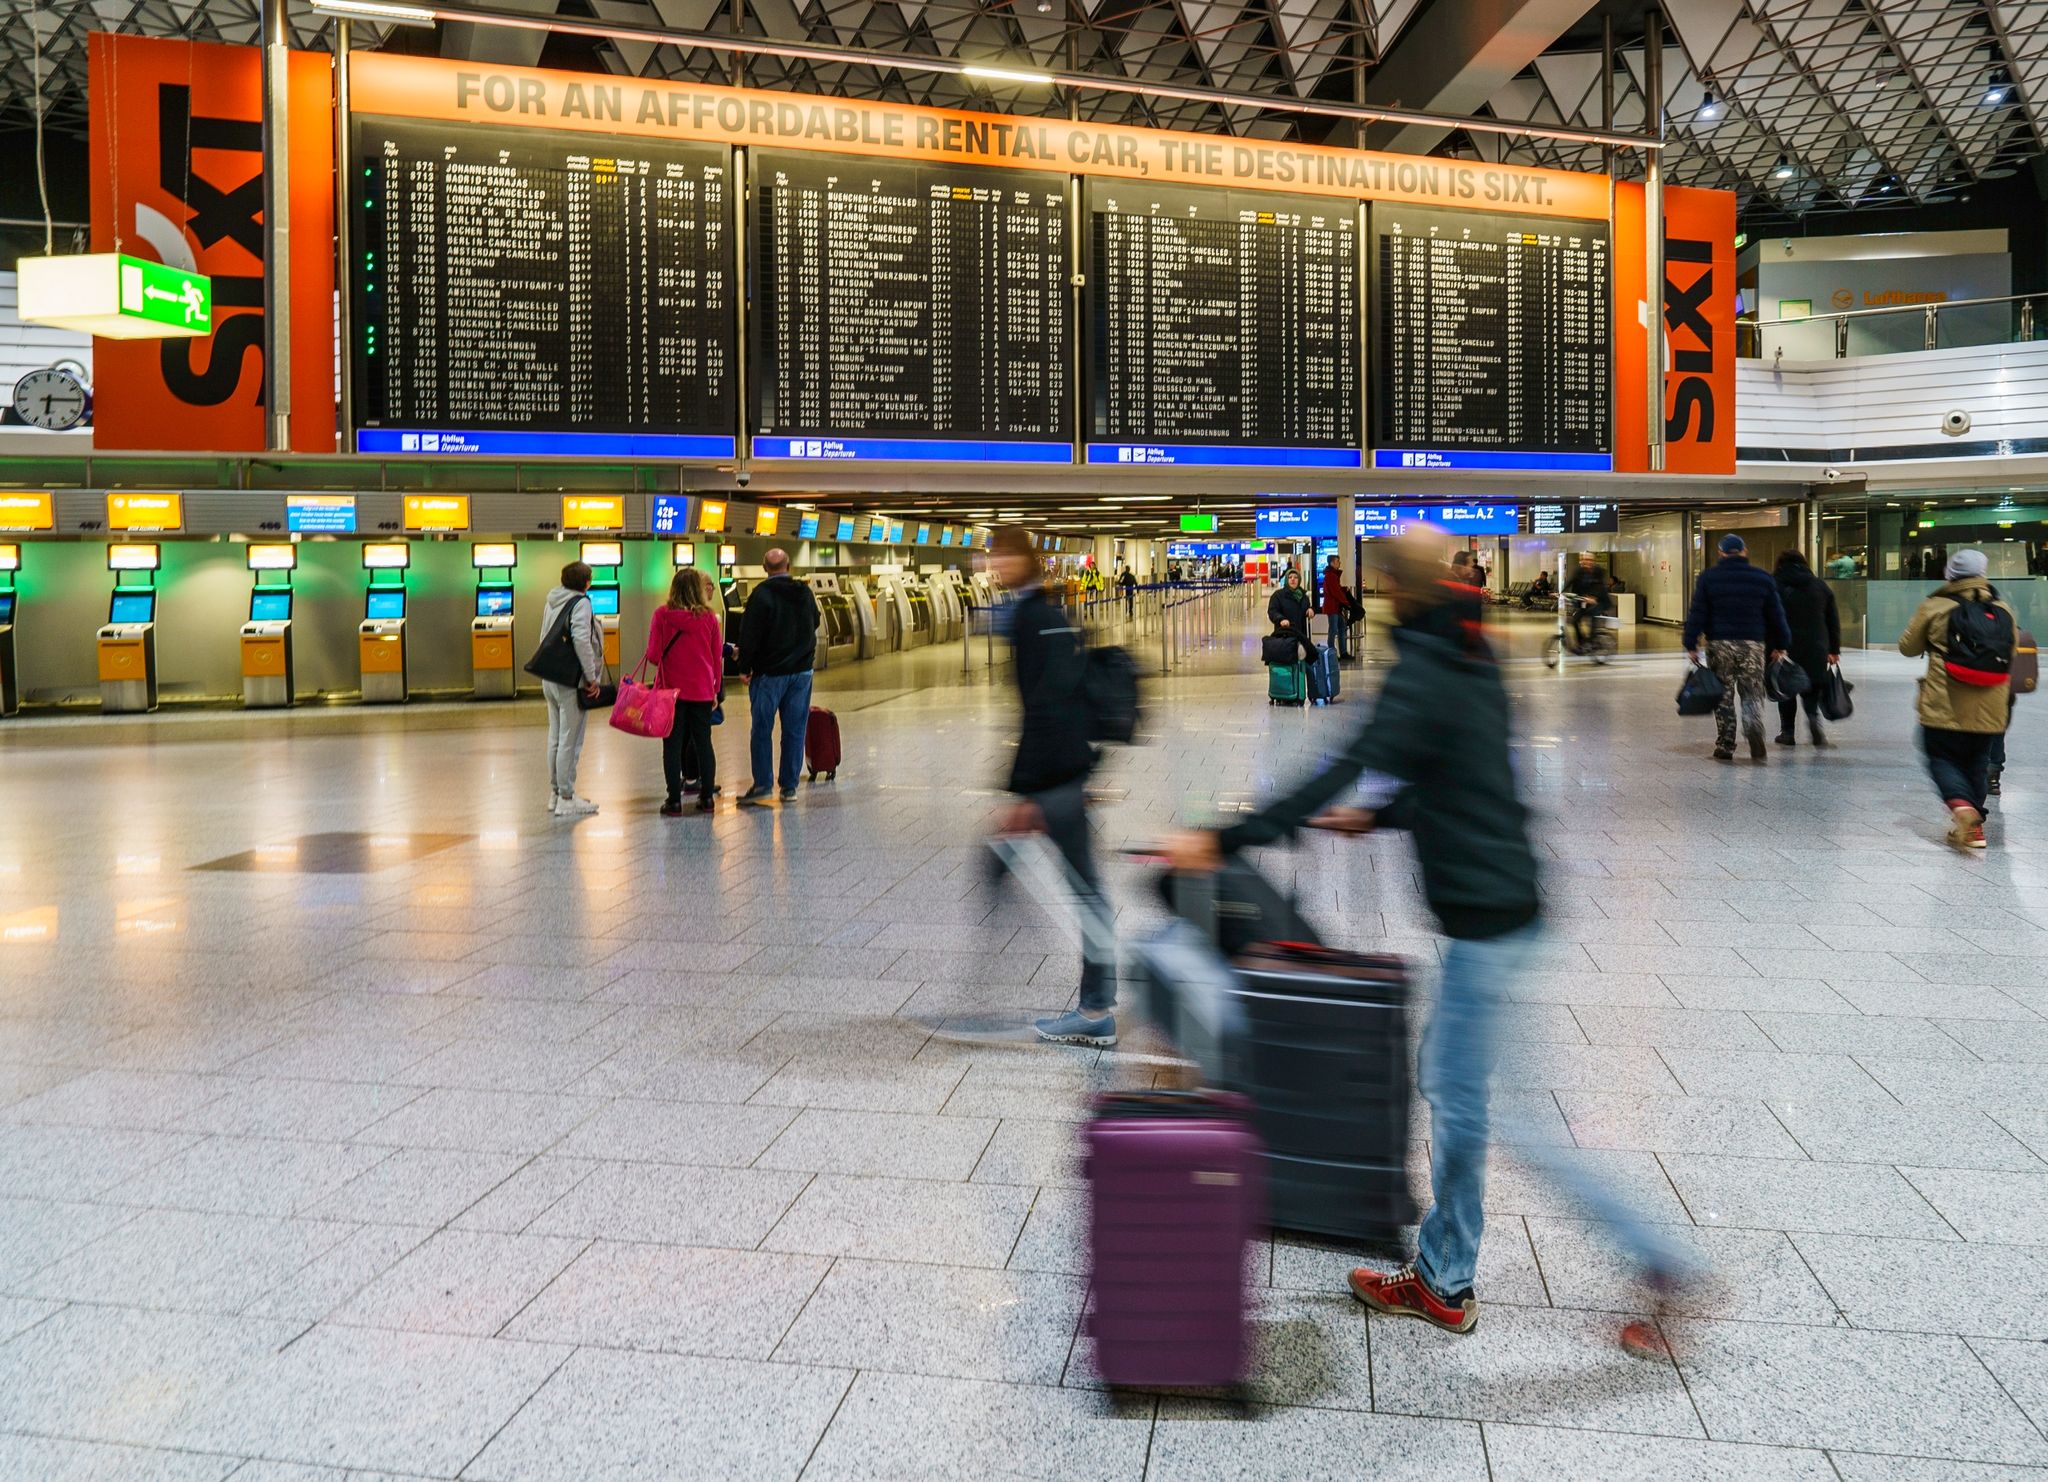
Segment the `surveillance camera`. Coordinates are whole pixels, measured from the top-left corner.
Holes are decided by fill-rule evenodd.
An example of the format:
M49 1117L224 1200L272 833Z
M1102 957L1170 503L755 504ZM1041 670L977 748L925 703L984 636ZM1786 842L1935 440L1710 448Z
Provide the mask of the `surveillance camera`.
M1832 467L1827 467L1824 472L1824 476L1827 481L1832 482L1838 481L1843 477L1842 473L1838 468Z
M1941 428L1944 434L1953 437L1962 435L1971 429L1972 421L1970 413L1961 409L1954 409L1945 413L1942 419Z
M736 485L744 490L751 482L751 475L749 471L741 470L735 474Z

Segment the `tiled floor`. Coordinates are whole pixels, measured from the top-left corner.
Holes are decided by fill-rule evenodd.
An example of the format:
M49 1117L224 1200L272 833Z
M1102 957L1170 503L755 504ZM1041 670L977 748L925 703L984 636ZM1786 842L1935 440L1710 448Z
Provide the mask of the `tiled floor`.
M532 706L12 722L0 727L0 1477L312 1482L358 1474L489 1479L901 1477L2003 1479L2048 1475L2048 703L2020 705L2015 770L1986 858L1948 854L1911 746L1909 666L1878 654L1852 657L1859 709L1834 750L1716 768L1705 722L1675 718L1669 635L1645 634L1640 654L1599 673L1511 664L1524 774L1549 859L1550 943L1510 1006L1501 1098L1522 1138L1567 1144L1719 1274L1720 1292L1671 1324L1676 1363L1627 1357L1614 1334L1641 1299L1593 1229L1509 1148L1495 1162L1475 1335L1367 1319L1342 1290L1347 1253L1284 1239L1259 1248L1260 1403L1250 1415L1194 1397L1108 1396L1089 1373L1074 1124L1089 1087L1150 1073L1129 1060L951 1036L1066 1002L1076 969L1062 932L1025 903L981 894L976 849L1004 752L1007 694L957 677L958 650L826 676L850 745L842 779L780 809L661 821L653 748L596 730L585 776L604 813L571 827L544 817L540 716ZM1370 666L1332 712L1272 712L1246 646L1233 641L1158 689L1152 743L1108 764L1106 843L1239 806L1333 744L1362 712ZM1403 841L1377 838L1271 858L1334 936L1409 952L1426 984L1438 952ZM1113 869L1130 928L1147 921L1139 877ZM732 783L745 736L720 736Z

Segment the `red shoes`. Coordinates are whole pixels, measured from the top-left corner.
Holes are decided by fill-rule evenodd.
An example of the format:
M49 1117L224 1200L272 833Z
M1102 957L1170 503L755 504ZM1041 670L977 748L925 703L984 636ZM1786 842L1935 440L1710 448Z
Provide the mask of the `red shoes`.
M1411 1264L1388 1274L1365 1268L1354 1269L1347 1278L1354 1297L1375 1311L1388 1315L1414 1317L1454 1333L1469 1333L1476 1325L1478 1314L1477 1301L1469 1288L1455 1299L1445 1300L1429 1288Z

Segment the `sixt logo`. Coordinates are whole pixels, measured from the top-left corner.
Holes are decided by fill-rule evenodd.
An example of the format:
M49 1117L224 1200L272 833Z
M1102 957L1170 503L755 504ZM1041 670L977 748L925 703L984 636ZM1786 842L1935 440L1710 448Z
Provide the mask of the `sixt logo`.
M1706 311L1714 296L1713 243L1703 240L1671 239L1666 243L1663 294L1663 314L1668 349L1666 442L1712 444L1717 410L1712 377L1715 366L1715 329Z

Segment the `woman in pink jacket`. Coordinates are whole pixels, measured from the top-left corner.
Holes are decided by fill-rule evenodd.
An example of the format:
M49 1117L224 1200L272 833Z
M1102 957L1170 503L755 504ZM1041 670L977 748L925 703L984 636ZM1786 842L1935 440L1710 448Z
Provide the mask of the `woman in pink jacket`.
M645 652L654 660L657 686L678 691L675 723L662 745L666 799L660 811L664 817L680 817L682 787L692 781L698 790L697 812L712 812L717 791L711 716L720 698L723 673L723 632L710 579L692 566L676 570L667 603L654 612Z

